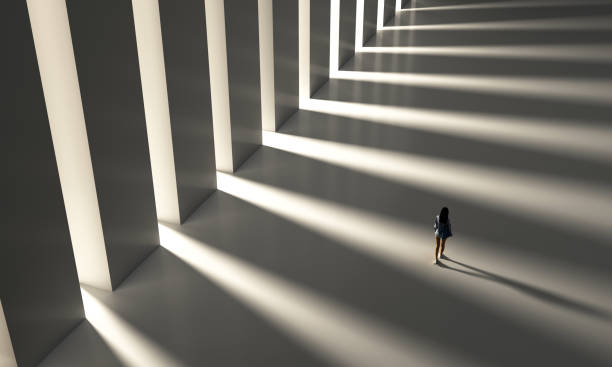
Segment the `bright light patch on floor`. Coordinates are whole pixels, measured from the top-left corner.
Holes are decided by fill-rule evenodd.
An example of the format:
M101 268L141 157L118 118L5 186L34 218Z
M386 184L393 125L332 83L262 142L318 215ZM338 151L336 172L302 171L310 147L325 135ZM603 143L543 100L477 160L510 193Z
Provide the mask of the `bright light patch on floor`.
M384 361L385 366L399 366L415 365L442 366L447 363L448 351L444 353L443 359L433 346L427 344L421 339L409 336L394 328L357 311L335 302L255 266L231 256L168 227L160 224L160 239L161 245L244 303L295 340L336 365L357 366L374 366ZM455 356L455 365L474 365ZM232 184L222 180L224 184Z
M490 142L500 143L568 156L592 159L604 162L612 162L612 131L608 128L572 124L550 120L523 119L504 116L464 112L451 112L438 110L374 105L361 103L311 99L300 108L307 110L408 128L442 133Z
M338 79L383 83L395 85L401 85L484 92L522 96L529 96L548 99L562 99L570 101L576 101L605 104L612 103L612 79L574 79L531 77L474 76L443 74L403 73L338 70L330 77Z
M89 292L85 289L81 288L85 313L87 319L109 346L125 366L132 367L181 367L184 365L165 352L163 348L153 342L145 335L133 327L126 321L121 318Z
M350 207L346 207L285 190L261 184L232 175L217 172L217 185L218 189L278 215L291 220L328 237L345 243L349 243L370 255L383 258L401 267L410 266L419 261L418 253L405 251L406 238L414 238L415 234L419 232L418 228L408 225L402 221L397 221L368 212L360 211ZM276 147L270 141L270 134L264 133L264 145ZM423 234L423 243L429 243L430 237ZM322 154L338 153L337 151L318 151ZM299 151L303 148L322 148L312 146L308 147L302 146ZM373 232L372 228L378 229Z
M466 57L505 58L514 59L537 60L568 61L577 61L591 63L599 63L612 61L612 46L596 44L592 45L531 45L509 46L408 46L362 47L357 50L358 52L371 53L405 54L416 55L436 55Z
M263 145L323 161L424 189L465 198L496 209L503 209L535 220L569 227L577 231L594 232L606 239L612 239L612 230L608 218L612 217L612 191L608 188L578 182L560 181L551 177L476 165L467 163L383 150L278 133L263 133ZM231 176L222 176L225 181ZM352 228L361 228L352 223ZM367 236L366 232L357 237ZM232 178L234 183L238 179Z
M17 367L16 359L15 358L13 349L5 316L3 310L2 304L0 301L0 367Z

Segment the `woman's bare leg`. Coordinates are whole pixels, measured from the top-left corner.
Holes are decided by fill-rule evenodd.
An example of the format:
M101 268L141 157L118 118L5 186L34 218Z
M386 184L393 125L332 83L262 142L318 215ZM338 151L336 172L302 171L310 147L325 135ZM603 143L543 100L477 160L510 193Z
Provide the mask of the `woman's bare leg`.
M445 249L445 246L446 238L442 238L441 241L441 247L439 256L442 257L443 253Z
M435 236L436 247L435 250L434 259L437 264L438 258L438 252L440 245L440 238L437 236Z

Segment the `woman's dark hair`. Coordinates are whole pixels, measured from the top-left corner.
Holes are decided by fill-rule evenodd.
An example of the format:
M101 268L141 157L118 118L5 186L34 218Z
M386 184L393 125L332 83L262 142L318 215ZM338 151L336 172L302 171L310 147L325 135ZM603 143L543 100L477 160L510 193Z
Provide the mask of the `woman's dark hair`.
M449 209L447 207L443 207L440 212L439 219L440 223L446 223L448 220Z

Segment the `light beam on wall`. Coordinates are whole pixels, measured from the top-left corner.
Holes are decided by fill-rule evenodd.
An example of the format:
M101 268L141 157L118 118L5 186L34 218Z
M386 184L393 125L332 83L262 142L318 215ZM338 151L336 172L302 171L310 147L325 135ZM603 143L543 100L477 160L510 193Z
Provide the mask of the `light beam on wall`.
M406 334L369 316L326 298L289 281L229 255L166 226L160 223L160 239L161 245L238 299L296 341L336 365L357 366L374 366L384 360L386 366L426 365L431 366L443 366L448 357L448 351L441 359L433 346L420 339ZM453 358L455 365L473 365L458 357Z
M79 279L81 283L104 289L111 290L111 284L103 232L85 122L65 0L28 0L27 2L50 127L74 254Z
M180 217L177 186L168 98L159 11L159 5L157 0L132 0L139 62L145 112L147 132L157 215L158 219L173 223L180 223Z

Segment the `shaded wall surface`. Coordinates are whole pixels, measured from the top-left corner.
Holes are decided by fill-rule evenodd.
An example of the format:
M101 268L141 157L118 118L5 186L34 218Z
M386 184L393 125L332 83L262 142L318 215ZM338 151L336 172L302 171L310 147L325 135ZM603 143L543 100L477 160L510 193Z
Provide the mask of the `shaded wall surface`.
M329 78L329 49L330 45L329 41L330 23L330 0L310 0L310 95L312 96L320 87L326 83Z
M365 45L370 38L375 35L376 31L378 6L378 0L364 0L364 9L363 30L363 34L362 45Z
M395 13L396 1L397 0L384 0L383 24L383 25L387 23L390 19L392 19Z
M276 127L277 129L299 108L299 59L298 16L298 0L273 0L273 36L274 58L275 115Z
M204 0L182 0L179 4L174 0L160 0L159 4L167 87L179 205L180 219L182 223L216 188L216 175L209 73Z
M90 148L95 181L112 285L114 289L159 243L156 214L139 68L133 15L131 2L116 0L89 2L77 0L67 0L67 5L77 70Z
M339 61L338 65L341 66L354 56L355 50L355 33L356 5L356 1L352 0L340 0L339 49Z
M8 170L2 181L3 202L8 205L2 212L3 223L7 224L0 248L0 297L17 362L21 366L27 367L36 365L72 329L84 318L83 308L62 194L32 35L25 1L12 4L10 10L2 12L2 21L10 25L13 41L5 55L16 63L13 76L15 88L5 91L14 96L14 100L3 102L2 111L14 111L14 115L4 115L4 127L10 130L3 135L3 158L10 162L3 166ZM6 83L5 88L13 83Z
M258 5L256 0L225 0L224 4L229 88L233 167L235 171L261 144L261 97L260 84L259 51Z

